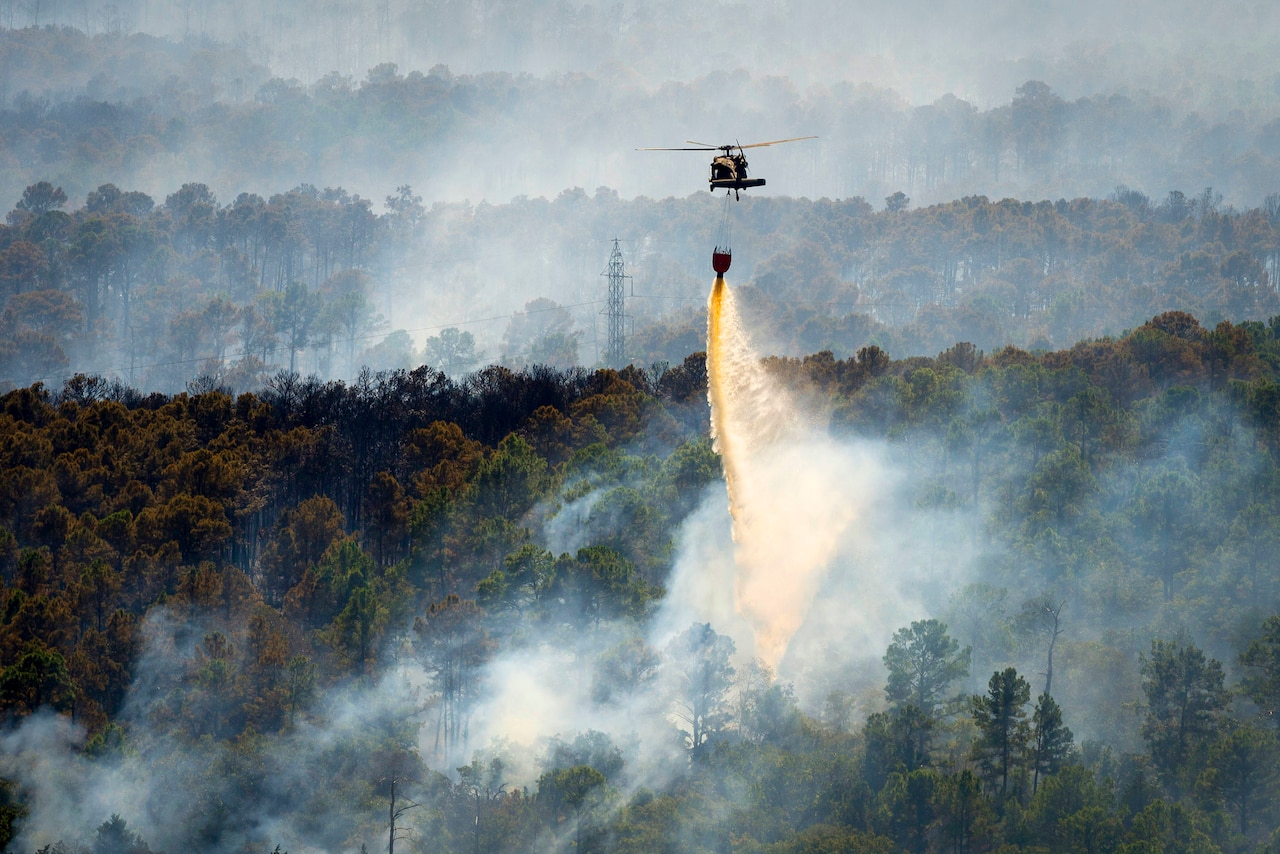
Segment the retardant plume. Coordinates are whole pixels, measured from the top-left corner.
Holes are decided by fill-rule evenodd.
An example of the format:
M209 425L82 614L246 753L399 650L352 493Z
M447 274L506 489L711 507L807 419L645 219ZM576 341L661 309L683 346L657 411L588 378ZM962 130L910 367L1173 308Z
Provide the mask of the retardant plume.
M712 436L724 467L733 523L735 566L734 596L736 609L752 626L757 656L772 668L781 660L792 637L803 623L818 587L838 549L841 537L855 517L857 509L847 491L839 488L831 469L814 464L814 456L802 449L818 438L791 395L765 373L736 312L732 293L722 276L717 276L712 288L708 317L708 391L712 416Z

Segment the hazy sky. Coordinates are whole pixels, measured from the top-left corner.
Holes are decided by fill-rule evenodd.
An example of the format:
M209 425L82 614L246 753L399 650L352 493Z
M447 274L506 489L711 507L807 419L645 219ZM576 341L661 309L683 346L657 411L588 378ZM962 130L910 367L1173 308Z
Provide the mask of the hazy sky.
M360 78L379 62L395 62L405 71L447 64L456 74L501 70L537 74L591 71L608 64L630 69L652 85L734 69L789 77L799 86L848 82L891 86L918 104L951 92L984 106L1006 99L1012 86L1031 78L1043 79L1069 98L1118 88L1175 90L1219 78L1231 84L1246 80L1275 84L1280 15L1272 4L1245 0L1071 0L866 0L854 3L808 0L685 4L671 0L572 3L553 0L440 0L422 3L399 0L324 0L318 3L166 0L45 0L39 3L0 2L0 25L63 23L91 32L142 32L174 38L212 39L242 47L278 75L313 82L331 71Z
M155 96L176 77L208 81L181 96L196 109L202 99L253 101L266 73L310 86L330 74L358 87L380 63L395 63L401 75L446 67L456 76L502 71L525 76L507 114L483 127L446 127L396 158L339 147L309 173L277 168L229 182L226 152L195 145L155 158L131 178L145 191L164 195L186 180L205 180L224 198L242 191L277 192L301 182L346 188L378 200L405 182L431 200L504 202L518 195L553 197L568 187L613 187L625 197L683 195L702 186L707 164L694 155L636 155L635 147L682 144L686 138L719 143L819 134L820 141L754 153L752 167L770 182L759 194L844 197L862 193L874 202L895 189L907 189L918 203L980 193L1036 198L1104 194L1121 180L1158 198L1174 186L1146 186L1135 174L1067 185L956 185L933 193L860 181L862 148L889 145L899 130L886 127L883 117L954 94L982 112L1008 104L1025 81L1042 80L1065 101L1104 94L1156 99L1177 117L1252 129L1280 114L1280 15L1270 4L1239 0L1156 1L870 0L854 4L808 0L687 4L667 0L626 2L333 0L316 3L165 0L44 0L38 3L0 0L0 25L65 24L93 33L147 33L185 44L186 51L150 44L153 63L124 58L97 68L64 56L0 55L0 94L9 99L25 88L98 98ZM884 110L847 110L879 89ZM1228 202L1256 204L1256 199L1238 198L1218 179ZM304 151L318 144L303 131L295 140Z

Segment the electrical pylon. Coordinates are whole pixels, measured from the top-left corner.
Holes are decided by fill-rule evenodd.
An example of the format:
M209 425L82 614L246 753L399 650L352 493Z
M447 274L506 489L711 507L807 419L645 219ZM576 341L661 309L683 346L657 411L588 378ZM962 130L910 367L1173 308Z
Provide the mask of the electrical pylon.
M619 239L614 238L612 251L606 268L601 275L608 278L608 294L605 308L600 312L608 318L608 337L603 361L607 367L619 370L629 363L625 348L625 328L628 317L625 312L624 296L624 280L632 278L625 273L622 255L619 244Z

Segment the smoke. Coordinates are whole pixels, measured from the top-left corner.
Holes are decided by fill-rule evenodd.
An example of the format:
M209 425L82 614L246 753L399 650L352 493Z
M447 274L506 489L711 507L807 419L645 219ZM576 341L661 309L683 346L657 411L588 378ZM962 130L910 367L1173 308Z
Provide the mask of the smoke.
M517 619L477 678L460 741L438 738L439 688L406 630L391 639L382 673L334 686L316 699L294 728L237 739L225 732L227 708L215 690L188 690L206 632L221 630L234 640L240 629L209 619L154 608L143 627L144 645L120 722L127 733L126 748L94 756L85 750L83 731L53 714L36 715L3 736L0 774L18 781L30 810L15 850L31 850L55 840L90 840L97 825L117 812L157 850L183 850L199 834L205 850L227 851L281 844L290 851L345 850L385 832L385 801L375 796L378 745L395 741L446 777L478 755L502 757L510 787L535 787L555 745L594 733L619 750L626 771L609 783L624 794L643 786L659 791L687 771L687 755L672 715L672 687L660 652L693 622L706 622L736 643L739 662L757 657L794 685L801 707L814 712L836 690L856 697L861 715L874 706L883 677L878 661L894 629L934 612L969 573L951 547L962 520L943 510L921 509L912 499L919 484L886 443L831 435L820 413L764 372L723 279L712 291L708 363L714 434L729 480L732 515L717 484L706 489L675 537L676 555L662 602L645 624L603 621L592 629ZM593 483L594 489L559 505L537 527L536 537L558 552L585 544L577 535L610 485ZM225 816L207 817L197 811L210 802L227 805ZM175 809L172 792L194 793ZM243 652L231 669L245 671Z
M182 681L206 628L180 614L156 608L144 626L145 645L121 722L128 734L126 748L98 755L86 750L82 730L51 713L34 716L2 737L0 774L18 781L31 810L13 850L32 850L59 839L91 841L97 825L116 812L156 850L184 850L198 833L210 852L281 846L290 851L356 850L361 839L376 841L386 804L369 787L382 775L369 750L397 731L427 767L447 776L478 754L500 756L506 765L504 782L534 791L553 743L600 732L621 751L626 773L609 782L625 796L642 786L661 791L689 767L671 713L661 649L695 620L735 639L740 659L773 654L780 676L794 682L801 705L815 710L834 689L871 696L882 682L878 661L893 630L934 607L919 596L945 575L929 576L923 545L930 518L903 512L909 485L883 443L832 438L806 422L797 409L789 428L740 462L753 527L735 544L723 491L709 486L676 537L678 551L664 601L645 625L603 623L588 633L568 626L518 625L481 673L464 740L447 748L436 737L437 687L403 634L388 654L388 668L373 678L337 685L315 700L293 730L239 740L191 739L191 733L219 728L220 698L207 693L183 700ZM601 694L602 663L642 641L655 660L651 673ZM207 803L223 803L227 814L218 820L198 813ZM582 508L572 501L564 506L565 521L581 518ZM565 534L554 516L546 533ZM172 792L191 793L175 807Z
M708 394L712 410L712 432L725 472L731 519L713 499L687 521L665 606L670 631L679 630L691 619L706 620L733 637L740 651L748 651L795 685L802 702L821 703L832 689L860 689L875 696L882 677L879 658L895 629L939 610L948 595L971 575L975 549L958 547L973 542L970 513L916 500L930 473L914 467L886 442L831 434L820 406L798 389L784 386L764 369L723 277L715 279L708 314Z
M71 757L83 741L84 731L64 717L42 710L29 718L18 728L0 735L0 773L8 778L21 780L29 801L40 805L25 823L24 829L38 838L56 833L74 837L74 833L66 835L66 818L88 808L81 786L82 777Z
M708 392L712 413L712 435L723 462L733 520L735 569L734 596L737 611L751 623L755 654L775 670L793 637L803 624L814 597L840 547L845 532L863 513L861 496L871 495L870 485L850 456L834 445L798 407L793 395L766 375L740 321L731 290L719 275L711 291L708 320Z

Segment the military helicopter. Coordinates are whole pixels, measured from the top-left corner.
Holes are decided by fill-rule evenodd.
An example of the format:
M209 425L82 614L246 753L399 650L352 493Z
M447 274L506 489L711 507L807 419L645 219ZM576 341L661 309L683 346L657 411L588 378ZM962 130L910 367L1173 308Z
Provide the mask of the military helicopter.
M747 163L743 150L749 148L763 147L783 143L818 138L814 136L804 136L742 145L737 143L718 146L694 141L686 140L687 145L697 147L664 148L641 148L636 150L648 151L721 151L720 155L714 157L710 167L709 189L713 192L722 188L733 192L735 199L740 199L739 192L744 189L766 185L765 178L748 178Z

